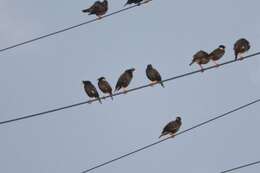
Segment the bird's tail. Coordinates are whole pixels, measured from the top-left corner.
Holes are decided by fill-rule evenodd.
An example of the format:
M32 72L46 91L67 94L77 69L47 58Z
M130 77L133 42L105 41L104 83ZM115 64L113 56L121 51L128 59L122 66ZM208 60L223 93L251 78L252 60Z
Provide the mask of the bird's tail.
M163 88L165 88L164 84L162 83L164 82L160 82L160 83Z
M112 101L113 99L113 95L111 91L110 96Z
M124 7L128 5L128 3L126 3L125 2Z
M100 96L99 98L98 96L98 100L101 105L102 103Z
M191 66L194 62L193 60L189 65Z
M90 12L90 9L83 9L82 12L85 13Z

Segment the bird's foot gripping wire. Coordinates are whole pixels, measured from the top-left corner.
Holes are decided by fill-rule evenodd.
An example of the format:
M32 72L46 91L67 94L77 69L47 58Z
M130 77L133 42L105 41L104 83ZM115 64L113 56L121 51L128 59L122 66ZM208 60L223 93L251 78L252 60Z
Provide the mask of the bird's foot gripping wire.
M203 65L200 65L201 71L202 72L204 72L204 70L202 66Z

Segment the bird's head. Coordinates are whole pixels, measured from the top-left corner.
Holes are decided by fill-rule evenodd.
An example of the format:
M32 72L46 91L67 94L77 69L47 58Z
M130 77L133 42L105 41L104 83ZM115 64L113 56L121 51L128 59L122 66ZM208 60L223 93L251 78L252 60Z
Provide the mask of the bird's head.
M98 81L105 80L105 77L100 77L99 79L98 77Z
M151 63L150 65L149 63L147 66L148 69L151 69L152 67Z
M135 70L135 68L131 68L131 69L126 70L126 72L131 73L133 73Z
M179 117L176 117L176 121L180 121L179 122L181 121L181 117L177 116Z
M224 45L220 45L219 48L220 49L225 50L225 46Z
M81 82L85 85L91 84L91 82L89 81L83 81Z
M105 0L103 2L103 4L107 5L109 3L107 2L109 1Z

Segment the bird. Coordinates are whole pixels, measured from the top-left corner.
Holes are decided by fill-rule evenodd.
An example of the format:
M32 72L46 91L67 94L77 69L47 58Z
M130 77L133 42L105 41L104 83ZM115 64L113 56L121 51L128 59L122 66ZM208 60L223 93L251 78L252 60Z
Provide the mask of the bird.
M134 4L132 3L139 5L140 5L143 0L128 0L125 4L124 6L131 4ZM142 3L147 3L152 0L146 0Z
M202 64L206 64L208 63L210 59L209 58L209 54L206 52L202 50L198 51L193 57L193 59L192 62L188 65L192 66L191 65L196 62L200 67L202 72L204 71L203 66L202 68Z
M161 86L164 87L164 84L161 82L162 80L160 73L150 64L148 64L146 70L146 75L148 79L152 81L151 85L155 84L159 82L160 82Z
M97 1L90 7L81 11L84 13L89 13L89 15L95 14L100 20L102 18L102 14L103 15L107 12L108 8L108 1L106 0L102 1L104 2L98 1Z
M133 73L135 70L136 69L132 68L130 69L124 70L126 71L122 74L121 75L118 80L115 88L115 91L118 91L122 88L126 94L127 90L126 89L130 83L133 77Z
M220 45L219 47L212 51L209 55L209 59L213 61L217 67L218 66L219 66L216 61L223 57L225 53L225 46L224 45Z
M97 98L99 101L101 105L102 103L96 88L90 81L82 81L82 82L84 85L84 89L87 95L91 98Z
M250 45L249 41L244 38L240 38L242 39L237 40L234 45L234 49L233 47L235 55L235 60L239 59L238 58L239 55L241 60L243 59L241 55L242 54L246 52L250 49Z
M112 89L110 85L105 78L106 77L102 77L98 78L98 86L101 91L106 94L107 92L109 94L112 100L113 100L112 91Z
M177 133L180 128L182 124L181 119L182 118L178 116L177 118L176 116L176 120L170 122L164 127L162 132L160 136L158 137L160 138L165 135L172 135L170 136L174 137L176 133Z

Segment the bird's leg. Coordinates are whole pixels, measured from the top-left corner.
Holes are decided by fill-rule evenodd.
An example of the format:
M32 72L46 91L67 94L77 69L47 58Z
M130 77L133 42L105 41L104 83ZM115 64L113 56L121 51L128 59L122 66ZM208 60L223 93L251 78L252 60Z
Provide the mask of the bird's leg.
M219 64L215 61L213 59L213 63L214 63L216 67L219 67Z
M201 64L199 64L200 68L201 68L201 72L204 72L204 70Z
M241 53L238 54L239 58L237 59L241 60L245 59L244 58Z
M175 134L171 134L171 138L174 138L175 136Z
M102 16L98 15L97 14L98 20L102 19Z

